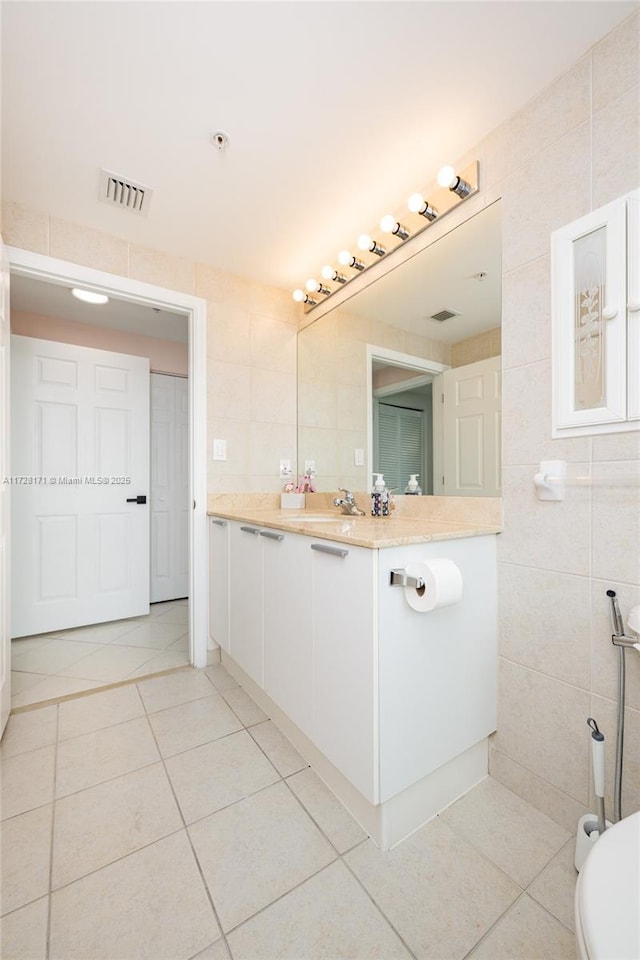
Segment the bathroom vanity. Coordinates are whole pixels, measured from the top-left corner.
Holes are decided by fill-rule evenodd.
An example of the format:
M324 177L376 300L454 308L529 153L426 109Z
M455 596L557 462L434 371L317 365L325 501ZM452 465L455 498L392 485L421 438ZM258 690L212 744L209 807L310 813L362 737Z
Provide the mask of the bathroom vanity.
M499 525L398 516L385 519L341 516L335 512L243 509L218 510L210 519L211 637L220 645L223 664L266 711L383 849L394 845L487 774L487 736L496 728L496 620L495 543ZM453 561L462 576L462 596L457 602L422 613L410 607L404 586L391 585L391 571L443 558Z

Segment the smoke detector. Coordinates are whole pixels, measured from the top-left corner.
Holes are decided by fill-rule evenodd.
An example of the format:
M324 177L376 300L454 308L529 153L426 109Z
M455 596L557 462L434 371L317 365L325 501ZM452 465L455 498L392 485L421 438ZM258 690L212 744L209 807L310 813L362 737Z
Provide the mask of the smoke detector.
M228 133L223 130L216 130L211 134L210 139L212 145L220 151L224 151L230 146L230 138Z
M431 320L438 323L442 323L447 321L455 316L459 316L459 313L446 308L430 316Z
M153 192L150 188L105 170L100 170L99 197L101 201L143 216L147 214Z

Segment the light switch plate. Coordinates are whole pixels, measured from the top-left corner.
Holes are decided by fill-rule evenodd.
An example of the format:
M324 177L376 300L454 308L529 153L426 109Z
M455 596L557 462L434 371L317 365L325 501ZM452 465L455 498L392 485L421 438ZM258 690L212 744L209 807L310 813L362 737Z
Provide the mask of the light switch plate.
M355 448L354 453L354 466L364 466L364 450L361 448Z
M227 447L225 439L214 439L213 444L213 461L227 461Z

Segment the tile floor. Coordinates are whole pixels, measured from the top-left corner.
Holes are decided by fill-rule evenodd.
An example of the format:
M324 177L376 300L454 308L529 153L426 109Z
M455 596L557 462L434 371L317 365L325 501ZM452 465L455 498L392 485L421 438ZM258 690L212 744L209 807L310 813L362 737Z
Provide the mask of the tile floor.
M572 836L491 778L486 780L391 852L381 853L268 718L219 664L200 671L189 668L12 715L2 745L2 957L7 960L370 960L574 960Z
M100 624L12 640L12 709L100 687L127 679L159 672L189 663L188 644L188 599L152 604L149 616Z

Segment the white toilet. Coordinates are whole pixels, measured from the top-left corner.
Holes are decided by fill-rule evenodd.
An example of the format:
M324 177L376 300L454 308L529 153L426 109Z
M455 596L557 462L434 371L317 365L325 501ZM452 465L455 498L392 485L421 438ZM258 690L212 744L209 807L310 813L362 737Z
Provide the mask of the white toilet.
M640 811L618 822L604 833L587 856L578 878L575 895L576 943L578 960L640 960Z

